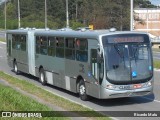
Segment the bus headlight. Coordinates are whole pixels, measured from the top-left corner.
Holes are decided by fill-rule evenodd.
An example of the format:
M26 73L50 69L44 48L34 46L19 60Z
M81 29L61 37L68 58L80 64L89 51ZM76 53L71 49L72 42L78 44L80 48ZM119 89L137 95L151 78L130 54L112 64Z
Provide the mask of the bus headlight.
M148 87L152 85L152 82L150 81L146 83L142 86L144 87Z
M153 83L149 82L148 81L147 86L151 86L152 84Z
M112 85L107 85L107 87L105 88L113 90L116 89L116 86Z

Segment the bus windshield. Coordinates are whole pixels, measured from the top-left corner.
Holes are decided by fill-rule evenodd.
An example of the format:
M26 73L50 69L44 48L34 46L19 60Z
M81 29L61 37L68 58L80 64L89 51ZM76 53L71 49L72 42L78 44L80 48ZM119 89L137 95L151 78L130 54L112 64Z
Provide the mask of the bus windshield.
M124 43L119 43L105 44L104 47L105 58L106 70L106 77L111 83L120 84L124 84L139 83L148 81L152 76L153 72L151 71L153 70L152 65L151 52L150 45L149 43L139 42L129 43L131 42L122 42ZM121 37L121 41L123 41L122 39ZM138 38L139 40L140 42L140 38Z

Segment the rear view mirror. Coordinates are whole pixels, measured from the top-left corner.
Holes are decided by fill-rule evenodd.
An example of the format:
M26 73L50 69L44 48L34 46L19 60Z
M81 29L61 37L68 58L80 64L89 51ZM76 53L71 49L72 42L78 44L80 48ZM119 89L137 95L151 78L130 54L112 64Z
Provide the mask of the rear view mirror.
M99 47L97 50L97 61L98 63L102 63L103 61L102 52L101 54Z

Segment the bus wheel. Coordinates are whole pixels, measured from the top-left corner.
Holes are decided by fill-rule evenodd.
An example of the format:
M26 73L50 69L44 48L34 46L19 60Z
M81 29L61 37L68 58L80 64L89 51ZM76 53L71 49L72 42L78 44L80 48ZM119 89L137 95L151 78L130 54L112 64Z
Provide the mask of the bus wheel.
M86 93L86 89L85 84L83 80L80 80L79 85L79 93L80 99L84 101L88 100L88 97Z
M39 79L42 85L45 85L46 84L45 75L43 68L41 68L39 74Z
M17 76L19 72L18 73L18 68L17 63L18 62L14 61L13 66L14 71L16 74Z

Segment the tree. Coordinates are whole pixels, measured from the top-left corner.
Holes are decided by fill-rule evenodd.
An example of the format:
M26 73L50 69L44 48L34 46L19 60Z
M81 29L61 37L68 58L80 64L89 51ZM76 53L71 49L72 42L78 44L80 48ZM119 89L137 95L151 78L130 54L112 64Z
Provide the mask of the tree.
M105 29L113 27L117 28L119 30L129 30L130 22L130 0L68 0L69 4L69 18L71 27L75 29L77 27L88 26L89 24L93 24L95 29ZM24 27L29 27L44 28L45 26L45 8L44 4L45 0L20 0L21 22L21 26ZM47 0L47 4L48 8L47 12L48 16L47 15L48 21L48 27L54 29L61 28L66 26L66 1L64 0ZM7 5L7 18L12 21L7 27L10 28L14 28L18 27L17 25L18 21L18 17L17 4L17 0L8 0ZM135 7L156 7L148 0L134 0L134 3ZM4 27L4 17L3 12L1 12L0 15L0 24L1 22L0 27ZM4 6L3 4L0 6L0 10L4 12Z

